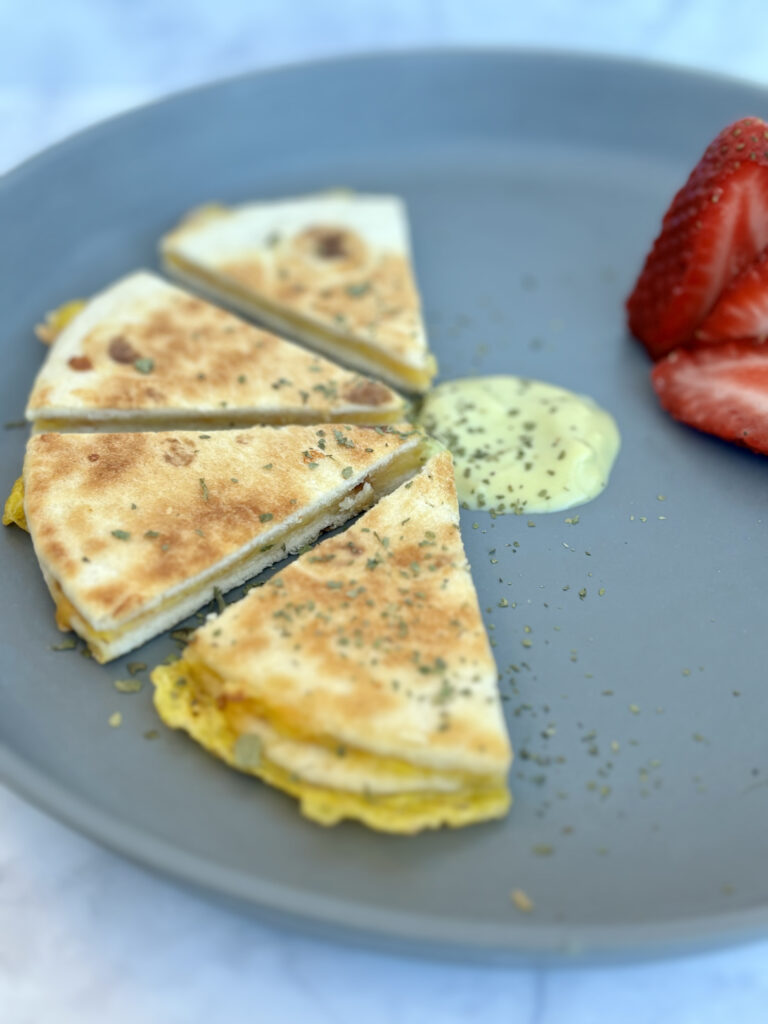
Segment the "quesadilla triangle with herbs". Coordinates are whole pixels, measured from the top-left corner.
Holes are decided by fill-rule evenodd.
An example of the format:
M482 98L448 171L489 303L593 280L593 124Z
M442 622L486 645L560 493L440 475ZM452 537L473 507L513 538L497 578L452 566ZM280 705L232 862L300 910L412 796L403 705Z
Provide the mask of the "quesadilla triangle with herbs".
M50 315L42 331L53 342L30 395L26 415L38 430L107 429L206 429L263 424L338 422L375 424L398 422L405 417L405 400L384 384L341 367L178 288L147 271L138 271L120 280L82 305L71 303Z
M431 457L419 474L381 501L344 532L324 541L196 631L180 660L152 672L157 711L168 726L183 729L212 754L299 799L303 815L325 826L350 818L385 832L412 833L445 825L456 827L503 816L511 803L506 779L512 757L497 687L497 674L461 539L451 456L446 452Z
M359 194L342 191L227 207L212 205L194 211L160 242L165 269L183 281L326 354L407 392L426 393L438 368L429 348L412 263L407 217L403 203L396 196Z
M211 432L81 433L33 435L28 442L23 473L23 509L43 575L55 602L57 624L84 637L97 661L106 662L136 647L184 619L218 594L237 586L290 553L315 540L323 530L340 525L416 472L426 457L424 436L409 427L340 425L324 427L292 426Z

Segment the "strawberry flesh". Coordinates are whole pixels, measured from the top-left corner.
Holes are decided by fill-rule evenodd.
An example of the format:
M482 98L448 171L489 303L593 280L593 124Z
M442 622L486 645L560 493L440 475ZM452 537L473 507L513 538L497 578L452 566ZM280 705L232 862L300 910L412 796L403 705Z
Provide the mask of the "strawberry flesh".
M653 386L663 408L675 418L697 429L745 446L755 451L768 454L768 344L740 341L694 349L677 349L656 364L651 373Z
M768 250L764 250L757 259L736 277L724 290L714 307L694 333L694 339L697 344L708 344L742 339L765 340L768 336Z
M768 123L750 116L727 127L712 142L665 214L662 227L627 303L629 327L655 360L680 345L695 344L694 332L714 306L724 287L751 263L768 244Z

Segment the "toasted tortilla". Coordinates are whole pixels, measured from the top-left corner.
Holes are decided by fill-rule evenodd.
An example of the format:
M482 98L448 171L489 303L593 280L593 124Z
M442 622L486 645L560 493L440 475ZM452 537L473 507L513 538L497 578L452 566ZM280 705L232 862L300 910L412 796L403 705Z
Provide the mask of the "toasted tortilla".
M168 283L148 271L139 271L117 282L77 309L49 317L52 324L61 325L32 389L25 416L40 429L184 429L290 423L348 422L369 423L397 422L404 417L404 399L382 383L347 370L288 341L244 322L239 318Z
M419 474L381 501L348 530L321 543L195 632L180 661L152 672L157 710L168 725L183 729L217 757L299 798L304 815L325 825L351 817L379 830L408 833L445 824L457 826L504 815L510 802L506 779L511 757L497 686L497 674L461 540L451 456L446 451L431 458Z
M377 375L401 390L425 393L438 369L429 349L412 266L407 217L403 203L395 196L336 192L232 207L209 206L196 211L162 240L161 249L166 268L175 276L291 336L366 373Z
M361 510L419 468L424 437L410 428L339 426L256 427L241 431L92 434L36 434L29 440L23 470L24 512L41 568L57 607L57 623L84 636L98 661L110 660L177 623L211 599L217 588L224 593Z

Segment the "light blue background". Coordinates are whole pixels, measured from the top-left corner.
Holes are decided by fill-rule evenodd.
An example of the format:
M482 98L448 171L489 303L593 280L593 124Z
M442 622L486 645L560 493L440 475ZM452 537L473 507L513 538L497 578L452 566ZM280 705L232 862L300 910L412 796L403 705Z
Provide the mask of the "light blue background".
M207 904L143 873L46 818L0 788L0 1023L5 1024L206 1024L279 1021L285 1024L422 1024L603 1024L711 1024L733 1020L746 1024L768 1021L768 942L692 959L607 969L529 970L490 969L411 961L335 947L271 929ZM768 10L761 0L619 0L503 2L499 0L179 0L0 1L0 172L47 144L90 122L174 89L253 68L342 52L421 45L522 45L589 50L660 59L768 82Z

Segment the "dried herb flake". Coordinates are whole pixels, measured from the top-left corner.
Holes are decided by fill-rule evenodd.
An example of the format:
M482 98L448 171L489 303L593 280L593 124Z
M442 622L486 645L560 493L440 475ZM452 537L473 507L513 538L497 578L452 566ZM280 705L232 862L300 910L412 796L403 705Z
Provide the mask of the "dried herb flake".
M66 637L59 643L51 646L50 650L57 652L68 650L74 650L77 646L77 638L72 636L70 637Z
M261 739L257 736L252 734L242 734L236 738L233 750L233 760L236 767L247 771L257 769L261 765L262 745Z
M143 689L143 684L140 680L134 679L119 679L114 681L114 686L117 691L123 693L134 693L139 692Z

